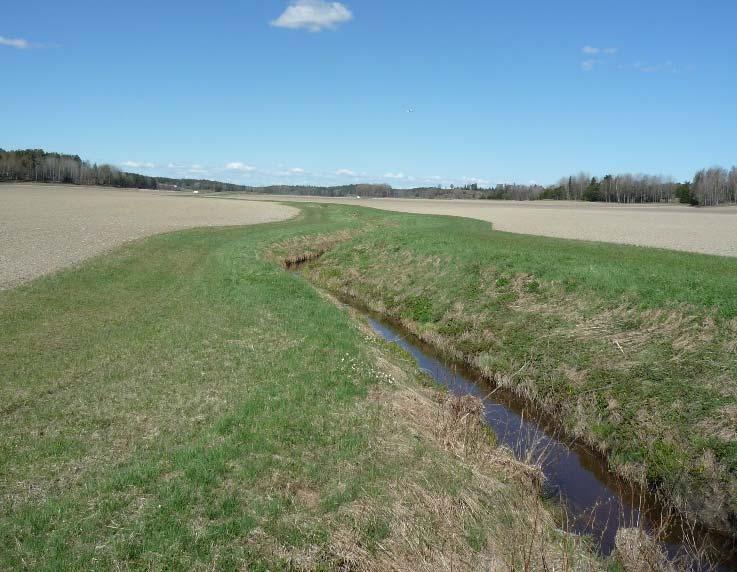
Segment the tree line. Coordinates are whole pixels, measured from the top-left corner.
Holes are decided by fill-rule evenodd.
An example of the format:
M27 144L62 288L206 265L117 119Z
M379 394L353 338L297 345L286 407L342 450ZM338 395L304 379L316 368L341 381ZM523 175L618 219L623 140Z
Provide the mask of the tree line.
M122 171L114 166L91 164L76 155L51 153L38 149L7 151L0 149L0 182L9 181L43 182L186 191L243 192L264 194L305 195L332 197L358 196L370 198L458 198L496 200L571 200L618 203L645 203L678 202L686 204L707 206L737 203L737 166L728 171L720 166L698 171L691 181L679 182L661 176L626 174L597 177L583 172L562 178L554 185L499 184L491 187L481 187L477 184L421 187L397 189L385 184L356 184L329 186L291 185L248 186L203 179L186 179L148 176Z
M56 153L48 153L39 149L33 149L13 151L5 151L0 148L0 181L15 181L59 183L153 189L157 188L157 183L155 178L133 173L124 172L110 165L96 165L82 160L79 156Z
M620 203L652 203L677 201L684 204L710 206L737 202L737 166L728 171L720 166L697 171L692 181L678 183L670 179L659 176L626 174L596 178L584 173L562 179L555 186L547 188L539 198L547 198Z

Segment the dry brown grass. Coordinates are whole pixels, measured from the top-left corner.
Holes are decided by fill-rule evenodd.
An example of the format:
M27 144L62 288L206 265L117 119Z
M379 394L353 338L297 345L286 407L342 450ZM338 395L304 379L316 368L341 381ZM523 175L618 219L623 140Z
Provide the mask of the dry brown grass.
M432 486L417 486L422 479L409 478L390 487L381 503L362 501L349 506L342 514L346 524L333 537L333 561L341 563L337 569L358 571L399 570L597 570L601 564L581 551L580 540L559 530L539 499L540 470L515 459L510 452L497 447L482 418L482 405L476 398L452 396L431 388L420 388L408 379L406 371L395 362L377 354L376 363L389 381L375 388L367 402L381 409L380 418L389 425L381 434L393 436L377 444L386 455L411 458L413 450L420 446L451 454L457 465L453 470L468 473L463 490L454 494ZM359 534L368 519L388 523L389 535L378 542L374 550L367 549ZM467 525L472 522L484 523L482 550L469 546ZM418 474L431 474L432 455L427 455L412 470Z
M355 235L350 231L344 230L333 233L310 236L308 241L303 237L295 237L273 245L268 250L267 254L270 258L280 260L281 264L288 269L318 258L339 244L348 240Z
M714 416L703 421L700 426L705 435L712 436L726 442L737 441L737 404L729 404L719 409Z
M728 324L728 333L727 337L725 341L725 347L728 352L733 353L737 353L737 318L731 319Z
M673 572L674 570L668 562L665 553L659 544L640 528L620 528L617 533L616 544L617 554L625 572Z
M374 346L371 359L376 368L375 375L380 381L358 407L374 411L373 417L380 425L381 440L372 444L378 455L408 465L403 478L390 485L379 498L362 498L341 508L334 518L329 549L320 552L308 547L301 551L270 545L268 549L282 555L298 570L311 570L326 562L339 571L397 571L480 570L497 571L522 570L590 571L603 569L601 561L591 555L590 549L583 539L560 529L540 498L540 486L544 477L539 466L518 461L511 451L499 447L484 420L482 401L470 396L455 396L417 382L414 366L409 359L390 351L353 309L345 306L327 292L320 291L321 295L350 312ZM318 502L314 492L292 484L296 498L309 507ZM366 542L365 529L382 522L389 534L373 542ZM461 491L446 485L442 473L466 474ZM263 533L255 536L248 542L272 543ZM479 534L473 544L469 543L469 534ZM419 457L415 454L418 449L425 452Z

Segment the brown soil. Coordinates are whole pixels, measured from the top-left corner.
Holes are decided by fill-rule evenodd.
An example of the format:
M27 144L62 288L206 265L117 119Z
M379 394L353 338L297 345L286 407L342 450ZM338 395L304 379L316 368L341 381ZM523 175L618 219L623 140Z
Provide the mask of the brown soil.
M0 289L8 288L42 275L53 272L115 247L127 241L163 232L192 227L246 225L287 219L297 213L297 209L272 203L225 201L207 197L151 191L125 190L89 187L22 184L2 184L0 190Z
M305 197L291 197L268 195L238 195L246 199L340 203L364 206L400 212L451 215L493 222L494 229L516 233L636 245L737 257L737 207L696 208L678 205L620 205L566 201L534 201L530 202L466 200L384 199L365 199Z

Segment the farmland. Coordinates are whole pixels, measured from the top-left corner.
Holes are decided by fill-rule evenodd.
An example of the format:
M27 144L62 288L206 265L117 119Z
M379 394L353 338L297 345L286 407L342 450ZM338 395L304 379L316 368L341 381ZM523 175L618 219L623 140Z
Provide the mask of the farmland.
M464 408L431 386L409 359L378 340L301 278L265 257L274 245L382 223L374 211L305 205L299 219L257 226L185 230L127 243L107 254L0 293L1 418L0 427L0 569L252 569L505 569L528 566L592 570L603 566L582 541L561 531L535 491L536 471L493 445L493 438Z
M561 431L607 456L612 470L634 482L647 484L685 513L714 528L730 532L736 505L736 417L737 259L495 231L488 223L464 218L407 214L342 205L296 203L302 214L289 220L261 225L183 230L126 243L62 270L50 265L37 279L0 293L0 361L2 368L0 437L0 540L11 548L1 555L1 568L216 568L403 569L543 567L597 569L604 566L584 541L563 531L536 494L537 469L516 460L479 426L469 423L465 402L454 401L432 385L405 355L373 337L358 318L330 297L350 298L397 322L448 358L465 362L492 382L515 393L556 419ZM191 199L193 208L221 209L242 217L261 204L239 200L154 196L168 207ZM287 218L295 209L271 203L258 216ZM284 260L311 260L296 273L284 272ZM63 216L46 220L51 233ZM48 260L37 247L38 265Z
M251 224L285 219L296 214L296 210L285 206L255 202L249 206L228 205L211 201L202 201L191 195L186 196L126 190L84 187L20 184L0 184L0 241L3 247L0 253L0 290L70 265L115 247L125 242L162 232L197 226L219 226Z
M2 135L0 139L0 571L332 572L735 572L737 568L737 36L737 2L417 2L310 0L133 3L112 11L91 9L90 2L6 2L0 34Z
M267 195L234 194L233 197L266 200L312 201L325 203L358 205L398 212L459 216L491 222L495 229L514 233L642 246L727 256L737 256L737 207L695 208L679 205L629 205L564 201L514 201L415 199L381 199L278 197Z

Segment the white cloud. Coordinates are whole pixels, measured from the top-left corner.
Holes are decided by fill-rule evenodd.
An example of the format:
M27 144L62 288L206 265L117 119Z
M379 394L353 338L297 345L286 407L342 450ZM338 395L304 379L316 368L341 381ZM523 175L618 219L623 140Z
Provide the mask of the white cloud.
M691 65L683 67L667 60L665 63L657 63L653 64L645 62L639 61L632 64L624 64L617 66L622 70L634 70L643 73L650 73L667 72L675 74L678 74L682 72L691 72L695 70L695 66Z
M610 55L616 54L618 52L618 48L611 47L605 48L600 48L586 45L581 49L582 53L589 55L596 55L601 53L605 54Z
M125 167L134 168L147 168L145 169L155 168L156 166L154 163L150 162L124 161L121 165Z
M225 165L225 170L230 170L244 172L252 172L256 170L254 166L247 165L241 162L230 162Z
M584 71L588 72L593 70L595 66L598 62L598 60L592 59L588 59L590 60L585 60L581 62L581 67Z
M338 169L336 172L337 175L353 177L357 177L358 173L349 169Z
M294 0L276 20L271 22L271 26L293 29L305 28L313 32L318 32L324 29L334 29L340 24L350 21L353 17L351 11L340 2L329 2L325 0Z
M582 53L588 56L607 55L611 56L618 52L618 48L611 47L605 48L601 48L587 45L580 49ZM580 62L581 69L584 71L589 72L593 70L598 65L604 61L593 57L590 57Z
M295 167L297 168L291 168L289 169L289 173L294 174L304 174L305 172L305 170L301 168Z
M26 49L31 47L31 44L28 40L19 38L7 38L0 35L0 45L12 47L18 49Z
M636 69L644 73L653 73L659 71L662 67L658 65L650 65L642 63L638 63L634 65L635 69Z
M401 173L393 173L389 172L384 175L385 178L392 179L402 179L406 178L406 175L400 172Z
M463 181L467 184L476 184L482 187L487 187L490 185L490 181L486 179L475 177L463 177Z
M680 72L680 68L678 67L670 61L660 64L650 64L642 62L637 62L631 66L638 71L645 73L667 72L678 73Z
M188 173L197 174L204 174L208 173L207 169L206 169L202 166L198 164L191 164L187 170Z

